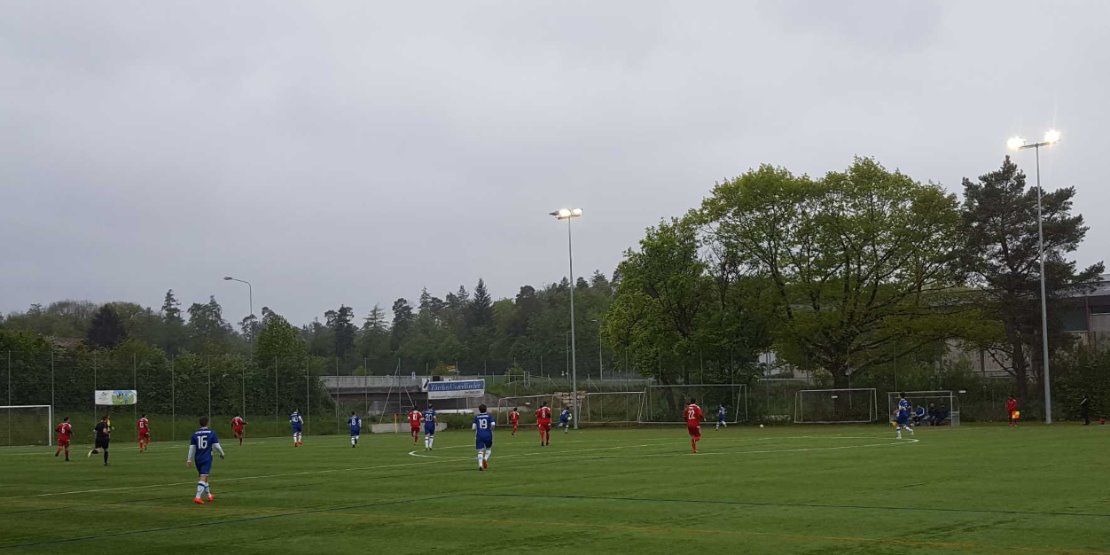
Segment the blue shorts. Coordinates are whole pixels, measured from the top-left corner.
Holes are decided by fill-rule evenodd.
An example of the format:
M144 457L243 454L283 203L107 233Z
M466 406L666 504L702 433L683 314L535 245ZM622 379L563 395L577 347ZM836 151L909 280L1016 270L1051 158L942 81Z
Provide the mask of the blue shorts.
M901 425L905 425L908 424L909 419L909 415L899 415L896 420L897 424Z
M199 475L206 475L210 474L210 470L212 465L212 460L210 459L206 461L196 461L195 466L197 470Z
M300 433L303 431L302 430L301 426L293 426L292 429L292 433Z
M436 424L433 423L429 424L425 424L424 428L424 432L425 434L430 436L434 436L436 430L435 429L435 425Z
M351 428L350 431L350 435L353 436L359 436L360 434L360 428Z
M492 437L488 438L482 438L478 437L480 438L476 438L476 449L480 450L484 449L488 449L492 448L493 441Z

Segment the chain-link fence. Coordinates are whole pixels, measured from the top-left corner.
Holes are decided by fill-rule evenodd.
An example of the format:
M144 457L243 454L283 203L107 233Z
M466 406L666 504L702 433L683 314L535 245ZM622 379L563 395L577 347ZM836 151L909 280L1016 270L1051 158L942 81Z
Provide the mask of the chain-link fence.
M320 382L326 371L318 361L294 360L251 361L248 357L228 356L183 355L178 357L142 356L117 349L113 352L56 352L45 355L16 352L3 353L3 374L0 378L0 403L8 405L53 405L55 424L68 415L73 425L75 443L91 442L93 425L105 414L111 415L114 440L131 441L137 438L135 422L144 413L149 419L154 440L186 439L196 427L199 417L208 415L217 433L230 435L230 419L241 415L247 422L247 436L284 436L289 430L288 415L298 409L305 418L306 431L310 434L334 433L343 428L346 418L338 414L332 397ZM138 403L130 406L96 406L95 390L137 390ZM20 432L7 432L0 428L0 445L20 444Z

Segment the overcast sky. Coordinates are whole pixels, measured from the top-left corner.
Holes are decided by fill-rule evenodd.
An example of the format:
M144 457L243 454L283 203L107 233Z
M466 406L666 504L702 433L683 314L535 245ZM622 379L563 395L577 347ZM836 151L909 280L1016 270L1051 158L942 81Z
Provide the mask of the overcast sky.
M999 167L1009 135L1040 136L1047 127L1060 127L1064 141L1041 157L1045 188L1073 185L1092 230L1077 256L1083 265L1107 259L1110 195L1100 162L1110 151L1107 99L1110 80L1110 2L779 1L775 2L524 1L488 2L27 2L3 0L0 42L0 313L61 299L128 300L158 308L171 287L186 306L215 294L233 323L248 313L246 287L220 279L227 273L253 282L256 313L267 305L300 324L344 303L361 319L375 302L387 309L398 296L415 300L423 286L437 296L484 278L495 297L513 296L521 284L543 285L567 275L566 228L546 214L564 205L585 210L574 224L576 273L610 272L647 226L696 206L715 183L767 162L812 175L846 167L859 154L957 192L963 176L976 176ZM1019 165L1033 174L1030 152L1017 155Z

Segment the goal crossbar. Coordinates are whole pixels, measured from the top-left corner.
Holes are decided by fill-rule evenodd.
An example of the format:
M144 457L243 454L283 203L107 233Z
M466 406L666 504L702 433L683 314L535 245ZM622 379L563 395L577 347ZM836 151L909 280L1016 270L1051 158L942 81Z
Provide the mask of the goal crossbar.
M638 418L639 424L671 424L686 423L682 418L682 409L686 407L690 399L694 398L702 407L708 420L716 421L717 408L723 404L727 409L726 423L735 423L748 420L748 388L746 384L681 384L679 385L660 385L650 386L645 389Z
M865 423L878 421L877 388L840 388L838 389L812 389L800 390L795 393L794 422L798 424L805 423L832 424L841 423Z

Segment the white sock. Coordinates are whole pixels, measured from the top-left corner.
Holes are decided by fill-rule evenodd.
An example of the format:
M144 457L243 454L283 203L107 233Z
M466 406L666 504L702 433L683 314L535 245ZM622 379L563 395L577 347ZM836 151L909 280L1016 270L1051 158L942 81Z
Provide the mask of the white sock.
M198 482L196 496L198 498L200 498L204 492L206 488L206 486L205 482Z
M491 453L492 449L490 448L484 450L484 460L489 460Z
M209 484L206 482L204 482L204 486L205 492L209 495L211 495L211 492Z
M434 443L434 436L430 436L428 440L429 442L429 447L433 447Z
M477 460L479 469L480 468L482 468L483 457L483 453L479 450L477 454Z

